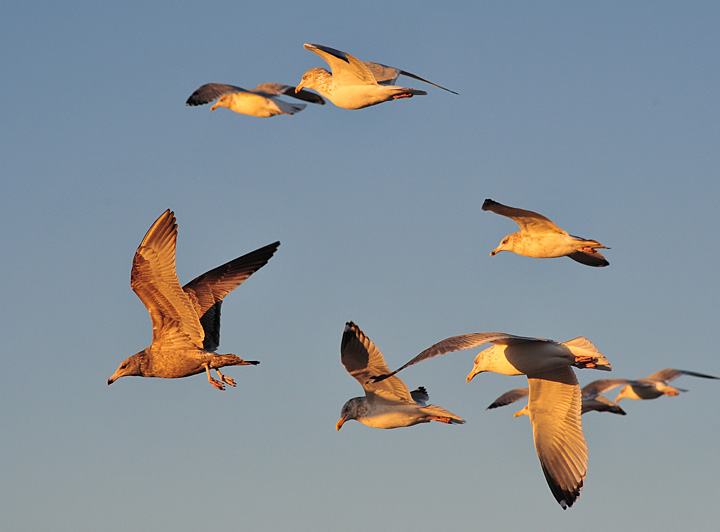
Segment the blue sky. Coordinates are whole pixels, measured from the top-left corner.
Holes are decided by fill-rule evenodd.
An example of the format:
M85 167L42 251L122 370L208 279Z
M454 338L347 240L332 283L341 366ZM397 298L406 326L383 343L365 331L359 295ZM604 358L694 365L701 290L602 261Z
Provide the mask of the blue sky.
M445 336L494 330L564 340L583 334L612 361L615 377L637 378L668 366L720 375L712 331L718 327L717 221L720 124L720 8L713 2L397 3L370 3L339 7L337 3L210 3L14 3L0 17L2 188L0 203L5 339L0 418L3 428L0 515L12 530L206 530L220 525L249 530L575 530L596 522L606 528L714 530L720 424L714 405L720 393L719 383L684 377L677 384L692 391L679 397L623 404L627 417L590 413L582 419L591 457L584 491L574 507L563 513L542 478L527 418L513 419L511 410L484 411L497 394L525 384L525 378L484 374L465 384L476 351L453 354L411 367L401 375L409 387L427 386L431 401L469 420L465 426L425 425L382 432L354 422L335 432L341 405L362 390L340 365L339 348L344 322L354 320L377 345L394 368ZM262 361L260 366L228 369L239 387L219 393L201 376L177 380L126 378L107 388L106 381L123 359L150 344L149 315L128 286L132 256L149 226L168 207L175 211L179 226L177 261L180 282L277 239L283 243L271 262L225 300L220 351ZM410 71L459 92L459 97L402 77L399 81L429 94L353 112L326 105L293 115L262 119L183 105L194 89L209 81L251 87L266 81L296 84L307 69L325 64L301 45L316 42ZM595 270L565 259L537 260L491 251L515 226L511 221L480 209L485 198L543 213L569 232L604 242L610 267ZM581 385L609 374L578 370Z

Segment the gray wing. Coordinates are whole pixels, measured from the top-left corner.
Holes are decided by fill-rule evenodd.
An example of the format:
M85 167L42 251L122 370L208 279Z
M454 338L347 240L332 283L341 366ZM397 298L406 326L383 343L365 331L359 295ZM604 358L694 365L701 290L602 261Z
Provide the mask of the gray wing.
M403 70L383 64L370 62L363 62L365 65L375 78L378 84L383 85L393 85L401 74L402 75L428 84L457 95L458 93L454 91L413 74Z
M567 232L556 225L548 218L538 213L531 211L507 206L494 201L490 199L486 199L482 206L482 210L490 211L503 216L509 217L517 223L522 231L541 233L554 233L567 234Z
M716 379L720 379L720 377L713 376L701 373L691 371L669 368L665 368L654 373L648 377L649 380L658 381L669 382L682 375L686 375L703 378Z
M377 383L373 381L373 377L389 373L389 369L385 362L382 354L370 339L352 322L346 322L341 342L341 361L346 369L361 385L365 391L368 401L374 401L376 395L389 400L408 402L414 405L415 401L406 385L397 377L389 377Z
M509 345L530 341L548 341L550 340L516 336L505 333L491 332L485 333L473 333L446 338L423 351L407 363L390 373L378 375L374 379L375 383L392 376L406 368L419 362L444 354L452 352L475 348L486 343L495 343Z
M601 267L608 266L609 262L600 252L593 250L592 252L588 252L576 251L567 255L570 258L582 264L595 267Z
M582 395L584 398L598 395L611 390L621 385L625 385L629 384L635 386L649 386L646 384L638 381L625 379L601 379L590 382L582 388Z
M583 398L582 401L581 415L591 411L608 412L614 413L620 415L626 415L626 412L617 404L608 399L603 396L598 395L590 398Z
M588 454L581 423L581 394L579 384L570 366L549 372L529 376L529 410L536 450L547 482L554 496L564 509L571 506L579 496L587 470Z
M529 388L518 388L507 391L492 402L486 409L492 409L508 405L513 403L528 396L529 392Z
M413 399L416 403L422 406L426 405L429 399L429 395L425 387L421 386L416 389L410 392Z
M266 264L278 248L281 242L275 242L219 266L195 278L184 286L183 290L188 296L198 315L205 334L203 348L208 351L214 351L219 347L220 333L220 320L222 300L230 292L244 282L247 278Z
M259 94L263 94L269 96L285 95L308 102L323 105L327 102L318 94L302 89L296 93L294 87L277 83L266 82L259 85L250 91Z
M217 99L224 94L240 92L251 92L238 86L216 83L209 83L201 86L193 92L186 102L186 106L196 106L209 103Z

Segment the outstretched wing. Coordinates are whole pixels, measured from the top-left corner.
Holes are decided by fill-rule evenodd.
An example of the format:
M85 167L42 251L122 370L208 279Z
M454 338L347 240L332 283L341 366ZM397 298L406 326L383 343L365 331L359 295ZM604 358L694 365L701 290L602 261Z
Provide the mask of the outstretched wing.
M686 375L703 378L716 379L720 379L720 377L713 376L701 373L691 371L669 368L665 368L654 373L648 377L649 380L658 381L669 382L682 375Z
M247 278L266 264L278 248L281 242L276 242L258 249L215 268L195 278L184 286L183 290L188 296L195 309L205 333L203 349L210 351L215 351L219 345L220 331L220 318L222 301L225 296L244 282Z
M277 83L267 82L259 85L252 90L252 92L269 96L285 95L312 103L323 105L326 103L324 99L316 93L301 89L300 91L296 92L294 87Z
M245 93L251 92L238 86L216 83L209 83L201 86L193 92L186 102L186 106L196 106L209 103L217 99L221 96L225 94L240 92Z
M177 225L173 212L168 209L153 224L143 239L134 256L131 274L131 287L149 311L153 327L153 344L168 346L186 347L190 344L198 348L202 348L204 333L197 314L187 295L179 285L175 268L175 253L177 233Z
M545 342L550 340L535 338L517 336L505 333L493 332L488 332L484 333L473 333L446 338L423 351L404 365L390 373L375 377L374 381L378 382L395 374L410 366L422 361L444 354L452 352L475 348L486 343L491 343L509 345L531 341L540 341Z
M625 379L599 379L589 383L582 388L582 394L583 398L593 397L611 390L621 385L625 385L629 384L635 386L646 387L650 385L638 381Z
M385 362L381 352L367 336L352 322L347 322L343 334L341 344L341 361L346 369L361 385L365 391L368 401L373 401L378 396L390 400L407 402L415 405L415 401L406 385L397 376L384 379L380 382L373 382L373 377L389 373L389 369Z
M482 206L482 210L488 211L510 218L515 221L523 232L542 233L552 233L567 234L567 232L556 225L548 218L538 213L531 211L507 206L494 201L490 199L486 199Z
M363 63L373 75L378 84L383 85L394 85L399 76L402 75L431 85L457 95L459 93L425 79L409 72L383 64L370 62L363 62Z
M554 496L564 509L571 506L579 496L587 470L588 454L581 423L581 394L577 379L569 366L550 372L529 376L529 410L536 450L548 484Z
M529 392L529 388L518 388L507 391L492 402L486 409L492 409L508 405L513 403L528 396Z
M364 63L360 61L352 55L330 47L316 44L309 44L305 43L304 48L315 53L324 59L329 64L335 82L340 85L376 85L377 83L373 75Z

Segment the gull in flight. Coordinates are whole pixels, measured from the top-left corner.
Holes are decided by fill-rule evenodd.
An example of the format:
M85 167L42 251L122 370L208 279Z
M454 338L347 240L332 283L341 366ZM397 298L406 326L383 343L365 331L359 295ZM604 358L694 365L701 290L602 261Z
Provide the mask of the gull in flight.
M545 477L554 496L563 509L570 507L579 496L587 470L588 455L581 422L581 390L571 366L611 371L611 364L588 339L580 337L562 343L540 338L522 337L504 333L491 332L487 333L476 333L448 338L427 349L399 369L387 374L378 376L375 380L380 381L411 365L447 352L475 347L487 343L495 344L476 355L474 367L465 380L470 381L479 373L488 371L508 375L526 375L529 382L529 413L532 426L535 446Z
M411 392L400 378L393 376L376 383L371 378L390 372L381 353L370 339L352 321L345 324L341 345L341 360L346 370L362 385L366 396L352 398L344 404L335 429L339 430L347 420L356 420L371 427L386 429L411 426L432 421L437 421L448 424L459 424L466 423L463 419L440 407L426 404L429 397L424 387L420 387Z
M362 62L350 54L326 46L305 43L303 47L322 57L330 66L332 73L323 68L314 68L306 71L296 89L298 92L305 87L317 91L337 106L346 109L360 109L394 99L409 98L415 95L427 95L425 91L393 85L401 74L455 94L457 93L406 71L378 63Z
M594 381L590 383L581 389L582 402L581 409L581 414L585 414L592 411L609 412L621 415L626 415L626 413L620 406L601 395L603 393L623 384L627 384L637 382L624 379L603 379ZM486 409L493 409L511 404L528 396L529 394L529 388L516 388L504 393L489 405ZM513 415L517 417L524 415L529 415L529 407L527 405Z
M589 240L571 235L556 225L546 217L535 212L516 208L503 205L490 199L486 199L481 208L512 219L519 225L520 231L508 235L503 239L498 247L491 252L491 257L501 251L510 251L525 256L539 258L550 258L566 256L585 265L599 267L608 266L609 263L597 248L610 249L594 240Z
M270 117L280 114L292 115L304 109L307 105L296 103L287 103L277 96L285 95L309 102L324 105L326 101L321 97L311 92L303 90L296 92L294 87L277 83L263 83L250 90L232 85L216 83L207 83L195 90L186 102L186 106L198 106L218 100L209 110L213 111L219 107L224 107L241 114L259 117Z
M628 384L621 389L615 401L617 402L624 398L639 400L643 400L654 399L664 395L671 396L677 396L681 392L685 392L689 390L672 387L668 383L680 376L685 375L710 379L720 379L719 377L709 375L695 372L670 368L665 368L654 373L647 378L637 379L632 383Z
M167 210L153 224L143 239L134 256L131 274L131 287L149 311L153 328L153 338L150 346L125 360L107 381L108 385L125 376L168 378L179 378L205 372L211 385L220 390L224 390L224 383L235 387L234 380L222 374L219 369L226 366L260 364L256 361L246 361L233 354L216 354L220 337L220 314L223 298L269 261L280 243L276 242L263 247L202 274L181 288L176 274L175 257L177 226L173 211ZM212 379L210 369L215 369L222 381Z

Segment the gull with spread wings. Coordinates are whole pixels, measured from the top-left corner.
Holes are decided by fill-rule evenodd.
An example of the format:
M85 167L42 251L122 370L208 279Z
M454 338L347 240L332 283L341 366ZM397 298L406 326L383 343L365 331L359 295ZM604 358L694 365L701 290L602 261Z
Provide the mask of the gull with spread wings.
M581 414L585 414L592 411L609 412L621 415L626 415L626 413L620 406L600 394L609 391L618 386L637 382L625 379L602 379L593 381L585 386L581 390L582 401L581 410ZM529 388L518 388L507 391L492 402L486 409L493 409L511 404L524 398L529 395ZM524 415L529 415L529 407L527 405L513 415L517 417Z
M186 102L186 106L199 106L218 100L209 110L213 111L219 107L225 107L237 113L258 117L270 117L280 114L292 115L304 109L307 105L298 103L288 103L277 96L284 95L316 104L325 105L325 99L309 91L301 90L296 92L294 87L277 83L263 83L253 89L249 90L233 85L217 83L209 83L203 85L194 91Z
M617 402L624 398L639 400L646 400L658 398L664 395L671 396L676 396L682 392L686 392L689 390L674 387L668 384L670 382L683 375L709 379L720 379L719 377L696 372L671 368L665 368L654 373L646 378L636 379L636 382L629 383L621 389L615 401Z
M415 95L426 95L426 91L393 85L400 75L415 79L452 93L457 93L406 71L378 63L364 62L345 52L326 46L306 43L303 47L322 57L330 66L332 73L323 68L314 68L306 71L296 89L298 91L304 88L314 89L337 106L346 109L360 109L395 99L409 98Z
M501 241L500 245L491 252L491 257L501 251L509 251L523 256L539 258L552 258L566 256L576 261L589 266L599 267L608 266L609 262L605 258L597 249L601 248L608 249L597 241L585 239L569 234L546 217L536 212L511 207L501 204L490 199L486 199L481 208L512 219L519 225L520 231L508 235Z
M529 410L536 450L547 482L554 496L563 509L571 507L579 496L586 475L588 455L581 422L581 390L571 366L611 371L611 364L588 339L581 337L559 343L548 339L524 337L504 333L490 332L468 334L448 338L432 346L395 371L376 377L375 381L381 381L414 364L448 352L472 348L488 343L495 344L476 355L473 370L467 376L467 383L478 374L487 371L508 375L526 375L529 382Z
M134 256L131 274L131 287L149 311L153 328L153 338L150 346L123 361L117 370L107 381L108 385L125 376L134 376L164 378L180 378L206 372L210 384L220 390L224 390L224 383L235 387L233 379L222 374L219 369L226 366L260 364L256 361L247 361L233 354L216 354L220 339L220 315L223 298L269 261L281 243L277 242L263 247L202 274L181 288L176 274L175 257L177 226L173 211L167 210L156 220L143 239ZM210 369L215 369L222 381L212 378Z
M448 424L459 424L466 423L463 419L440 407L426 404L429 397L425 388L421 386L411 392L402 380L394 375L375 383L373 378L390 372L380 351L354 322L347 322L341 339L341 360L346 370L362 385L366 396L352 398L345 403L341 411L341 416L335 428L339 430L347 420L356 420L371 427L386 429L411 426L432 421L437 421Z

